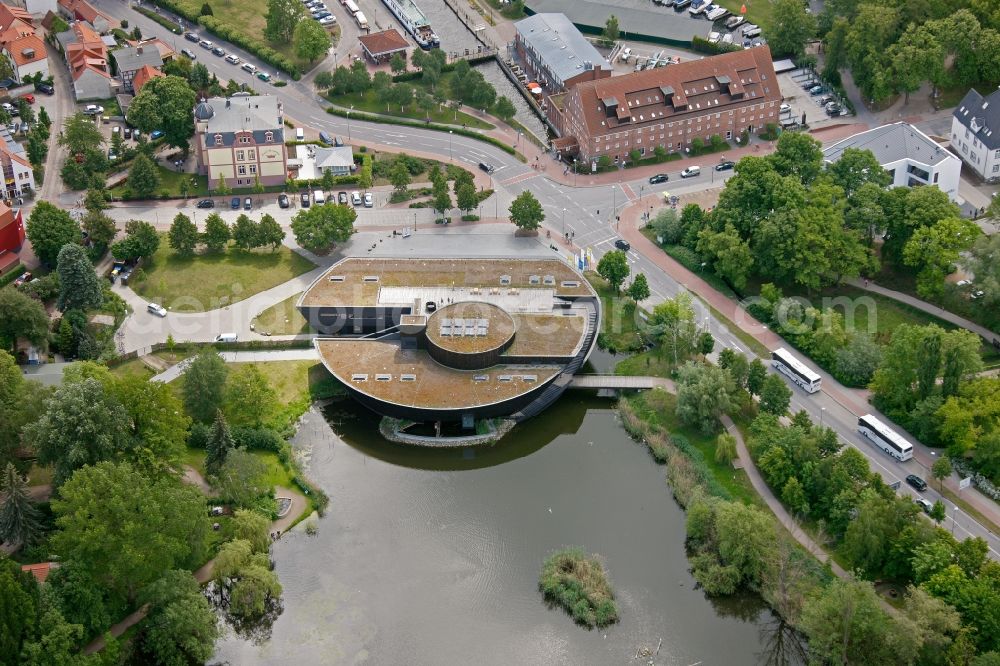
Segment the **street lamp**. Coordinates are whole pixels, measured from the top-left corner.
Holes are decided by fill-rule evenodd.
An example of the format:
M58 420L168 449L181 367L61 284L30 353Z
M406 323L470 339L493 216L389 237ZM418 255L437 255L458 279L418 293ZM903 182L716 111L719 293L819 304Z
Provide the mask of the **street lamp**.
M347 112L347 119L348 135L349 143L351 140L350 114L354 109L354 107L352 104L350 108Z
M826 408L825 407L821 407L821 428L825 427L824 420Z
M577 185L577 174L578 176L577 167L577 158L574 158L573 162L574 166L574 187L578 186Z
M449 130L449 160L453 162L452 147L452 138L453 130Z
M565 214L567 210L565 207L562 210L562 228L564 236L565 237L566 236L565 215Z

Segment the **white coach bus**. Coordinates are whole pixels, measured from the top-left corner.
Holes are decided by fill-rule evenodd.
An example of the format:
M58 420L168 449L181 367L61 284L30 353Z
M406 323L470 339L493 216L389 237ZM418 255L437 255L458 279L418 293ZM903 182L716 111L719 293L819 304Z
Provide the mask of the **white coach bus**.
M810 393L818 392L821 387L821 377L798 360L784 348L780 348L772 352L772 363L775 368L787 376L794 382Z
M901 462L912 458L912 445L904 438L891 428L871 414L867 414L858 418L858 432L891 456Z

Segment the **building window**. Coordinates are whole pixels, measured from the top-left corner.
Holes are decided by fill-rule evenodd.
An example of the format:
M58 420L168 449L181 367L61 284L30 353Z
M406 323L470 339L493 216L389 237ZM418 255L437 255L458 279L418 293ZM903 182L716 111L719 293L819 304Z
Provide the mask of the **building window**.
M255 150L252 149L248 151L248 159L254 161L252 160L256 160L256 154Z
M214 139L215 145L219 146L223 145L223 138L221 134L216 134L215 136L214 134Z
M238 167L238 175L242 176L246 175L247 171L246 170L246 166L242 165L241 165L239 166Z
M978 163L979 161L975 152L971 152L970 155L971 160L976 162Z
M732 130L726 130L725 137L727 140L731 140L732 138Z
M243 161L245 158L245 152L242 150L237 150L236 153L236 160L239 161Z
M249 165L249 171L251 175L255 175L257 172L257 165L253 164Z
M244 136L240 137L239 142L242 144L249 144L250 142L250 137L248 136Z
M273 133L272 131L269 131L265 132L265 141L269 143L274 141L273 140Z
M994 174L995 173L1000 172L1000 164L996 165L994 165L992 170Z

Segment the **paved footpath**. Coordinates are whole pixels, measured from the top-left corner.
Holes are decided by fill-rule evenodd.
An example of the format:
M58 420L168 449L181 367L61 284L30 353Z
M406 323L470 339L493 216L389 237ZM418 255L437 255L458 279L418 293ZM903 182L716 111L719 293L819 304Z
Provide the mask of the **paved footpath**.
M313 348L303 349L244 351L224 351L218 353L226 363L255 363L280 361L319 360L318 352ZM188 363L182 361L172 366L163 372L152 377L149 381L167 383L179 377L187 367Z

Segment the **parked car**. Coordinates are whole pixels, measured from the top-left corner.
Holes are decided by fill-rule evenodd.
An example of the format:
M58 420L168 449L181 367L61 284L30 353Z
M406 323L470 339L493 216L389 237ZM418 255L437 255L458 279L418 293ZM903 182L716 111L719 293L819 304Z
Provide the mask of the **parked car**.
M330 135L325 131L321 131L319 134L319 138L321 142L327 145L332 145L333 141Z
M285 194L280 194L278 197L278 204L280 208L285 209L289 207L290 203L287 195Z
M194 52L187 48L183 48L181 54L192 60L196 60L197 56Z
M51 84L42 83L36 85L36 90L43 93L47 95L54 95L54 88Z
M252 210L253 202L252 204L252 199L249 197L244 198L244 202L243 206L244 210Z
M919 498L914 501L922 509L924 513L929 515L933 508L933 504L929 501L923 498Z
M826 92L826 90L822 85L818 85L809 89L809 93L813 96L817 96L822 94Z
M626 252L630 250L630 244L626 241L622 239L617 239L614 244L616 248Z
M364 203L364 207L369 208L374 207L373 195L370 193L365 193L363 199Z
M32 280L32 272L23 272L19 277L14 280L13 284L16 288Z
M243 63L241 66L242 69L248 72L253 73L256 71L256 66L250 63Z
M649 178L649 184L658 184L668 182L669 178L668 174L661 173L653 176Z
M147 311L153 314L162 318L167 317L167 310L162 306L158 304L154 303L149 303L147 306Z
M680 178L686 178L695 177L700 175L700 166L691 166L684 169L680 174Z
M164 136L164 132L161 130L155 130L150 133L150 140L156 140Z
M734 169L735 166L735 162L726 160L721 162L715 166L715 171L725 171Z
M34 95L30 94L25 94L20 97L25 100L28 104L33 104L35 103L35 99Z
M341 205L348 205L349 201L348 195L346 191L339 191L337 197L338 203Z
M782 103L779 107L779 113L784 113L792 111L790 105L786 103Z
M225 61L230 63L236 65L240 63L240 58L233 54L229 54L225 56Z
M319 24L325 26L331 25L336 23L335 16L329 15L318 19Z
M833 116L839 116L842 112L842 107L836 104L831 104L826 106L825 111L828 115Z
M216 47L211 50L213 54L219 57L223 57L227 54L226 53L223 49L219 47Z
M103 114L104 110L103 106L92 104L88 104L84 109L83 113L87 115L98 115Z
M339 135L335 135L334 138L334 146L337 147L342 147L345 145L342 139Z
M200 42L200 37L195 33L189 32L184 34L184 38L189 41L197 43Z
M131 139L132 137L132 128L128 127L125 127L123 133L124 138L127 139Z
M215 47L214 46L213 42L209 40L200 40L199 45L203 48L207 50L211 50Z
M231 200L231 209L236 210L240 209L240 197L232 197Z
M215 208L215 201L212 199L203 199L197 202L197 208L202 209Z
M917 490L921 492L927 490L927 484L921 477L911 474L907 475L905 479L907 483Z
M256 77L262 81L266 82L270 82L271 77L268 73L261 71L256 73Z
M300 193L300 203L303 208L310 208L310 196L308 191Z

